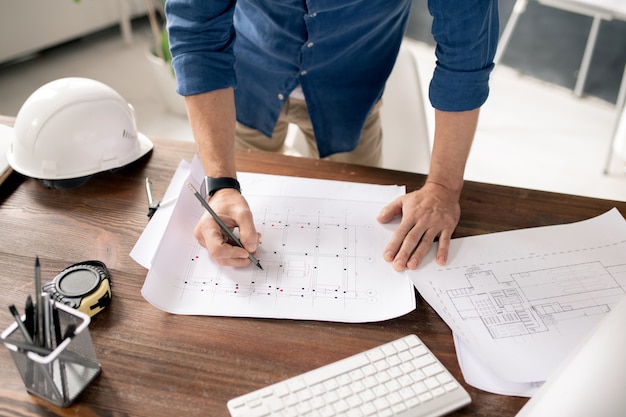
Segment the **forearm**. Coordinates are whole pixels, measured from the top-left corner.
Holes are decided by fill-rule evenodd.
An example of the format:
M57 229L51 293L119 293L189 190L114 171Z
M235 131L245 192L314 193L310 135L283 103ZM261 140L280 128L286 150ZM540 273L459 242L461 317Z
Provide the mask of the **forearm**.
M235 154L234 149L235 127L235 109L233 92L232 88L227 88L185 97L189 119L194 137L197 144L197 152L207 175L213 177L236 177Z
M449 191L454 192L457 196L461 193L465 168L478 121L479 109L462 112L446 112L435 109L435 136L430 168L427 183L439 185Z

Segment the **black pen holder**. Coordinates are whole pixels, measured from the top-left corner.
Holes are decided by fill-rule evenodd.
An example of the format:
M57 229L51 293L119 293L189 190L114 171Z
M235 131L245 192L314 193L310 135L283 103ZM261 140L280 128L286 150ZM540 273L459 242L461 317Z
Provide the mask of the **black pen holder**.
M88 325L91 319L85 314L57 302L56 307L58 311L58 322L61 332L65 331L70 325L76 326L73 337L69 337L60 342L53 350L46 354L35 353L24 348L16 346L10 342L23 345L26 341L22 333L18 328L17 323L13 323L1 335L2 341L8 349L28 392L38 396L58 406L65 407L69 406L84 389L99 375L101 368L98 362L89 332Z

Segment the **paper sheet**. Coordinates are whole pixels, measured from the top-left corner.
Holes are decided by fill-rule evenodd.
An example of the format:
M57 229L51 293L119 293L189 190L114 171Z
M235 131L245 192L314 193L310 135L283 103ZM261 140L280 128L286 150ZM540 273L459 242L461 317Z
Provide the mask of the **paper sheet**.
M264 270L252 266L245 268L219 267L193 237L193 229L204 210L186 186L179 190L178 199L151 263L141 294L159 309L178 314L216 315L320 320L350 322L381 321L405 314L416 308L412 283L407 274L397 272L381 258L383 250L397 224L379 224L375 218L382 207L405 192L404 187L374 185L246 173L238 173L244 194L253 212L257 229L262 235L258 256ZM194 160L187 180L198 188L204 175L198 161ZM142 253L143 236L133 250L135 254ZM141 257L143 265L150 256L146 250ZM152 238L159 232L150 230Z
M543 382L527 382L529 383L507 381L497 375L488 367L484 365L481 357L473 353L465 344L465 343L453 334L453 338L458 360L465 382L472 386L485 391L502 395L527 397L531 397L543 384Z
M183 186L189 175L190 166L188 162L183 160L180 163L165 193L162 201L166 203L160 205L150 220L139 239L131 251L130 256L138 263L147 269L151 269L151 264L161 240L163 236L164 231L168 224L175 207L178 196ZM156 199L158 197L152 196Z
M602 215L579 223L527 229L456 239L451 242L449 263L443 268L432 261L435 255L432 250L419 270L410 272L413 282L421 294L445 321L471 354L475 355L497 378L514 383L539 383L547 378L600 319L624 296L626 289L626 222L616 208Z

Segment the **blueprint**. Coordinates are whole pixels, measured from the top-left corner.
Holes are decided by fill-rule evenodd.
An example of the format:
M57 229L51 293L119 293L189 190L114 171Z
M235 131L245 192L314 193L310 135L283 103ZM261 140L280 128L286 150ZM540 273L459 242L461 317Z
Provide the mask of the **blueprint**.
M626 220L614 209L598 217L578 223L527 229L452 240L448 264L444 267L437 266L431 259L435 254L431 253L421 269L410 273L417 289L446 322L467 349L496 375L507 381L525 383L543 381L565 358L600 319L623 298L626 290Z
M151 260L146 262L150 267L142 292L145 298L160 309L177 314L213 315L303 319L354 322L381 321L405 314L416 308L412 282L406 273L397 273L382 257L383 250L397 224L379 224L375 218L382 207L404 192L404 187L383 186L246 173L239 173L238 178L253 213L257 230L262 235L257 255L264 270L252 266L244 268L223 267L214 262L194 238L193 230L204 209L186 187L179 187L177 201L160 235L160 242ZM198 163L194 161L185 182L190 182L197 188L203 175ZM152 241L160 233L146 230Z

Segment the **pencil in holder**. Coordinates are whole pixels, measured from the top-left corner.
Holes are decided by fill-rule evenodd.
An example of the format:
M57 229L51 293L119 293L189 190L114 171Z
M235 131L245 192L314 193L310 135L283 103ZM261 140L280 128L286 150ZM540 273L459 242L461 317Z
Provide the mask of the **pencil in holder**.
M90 320L89 316L79 311L56 302L55 307L56 311L57 334L62 334L69 329L74 329L73 334L61 340L57 339L54 348L48 349L29 345L16 323L12 323L0 336L3 342L8 349L28 392L38 396L60 407L68 407L86 387L99 375L101 368L97 360L88 327Z

